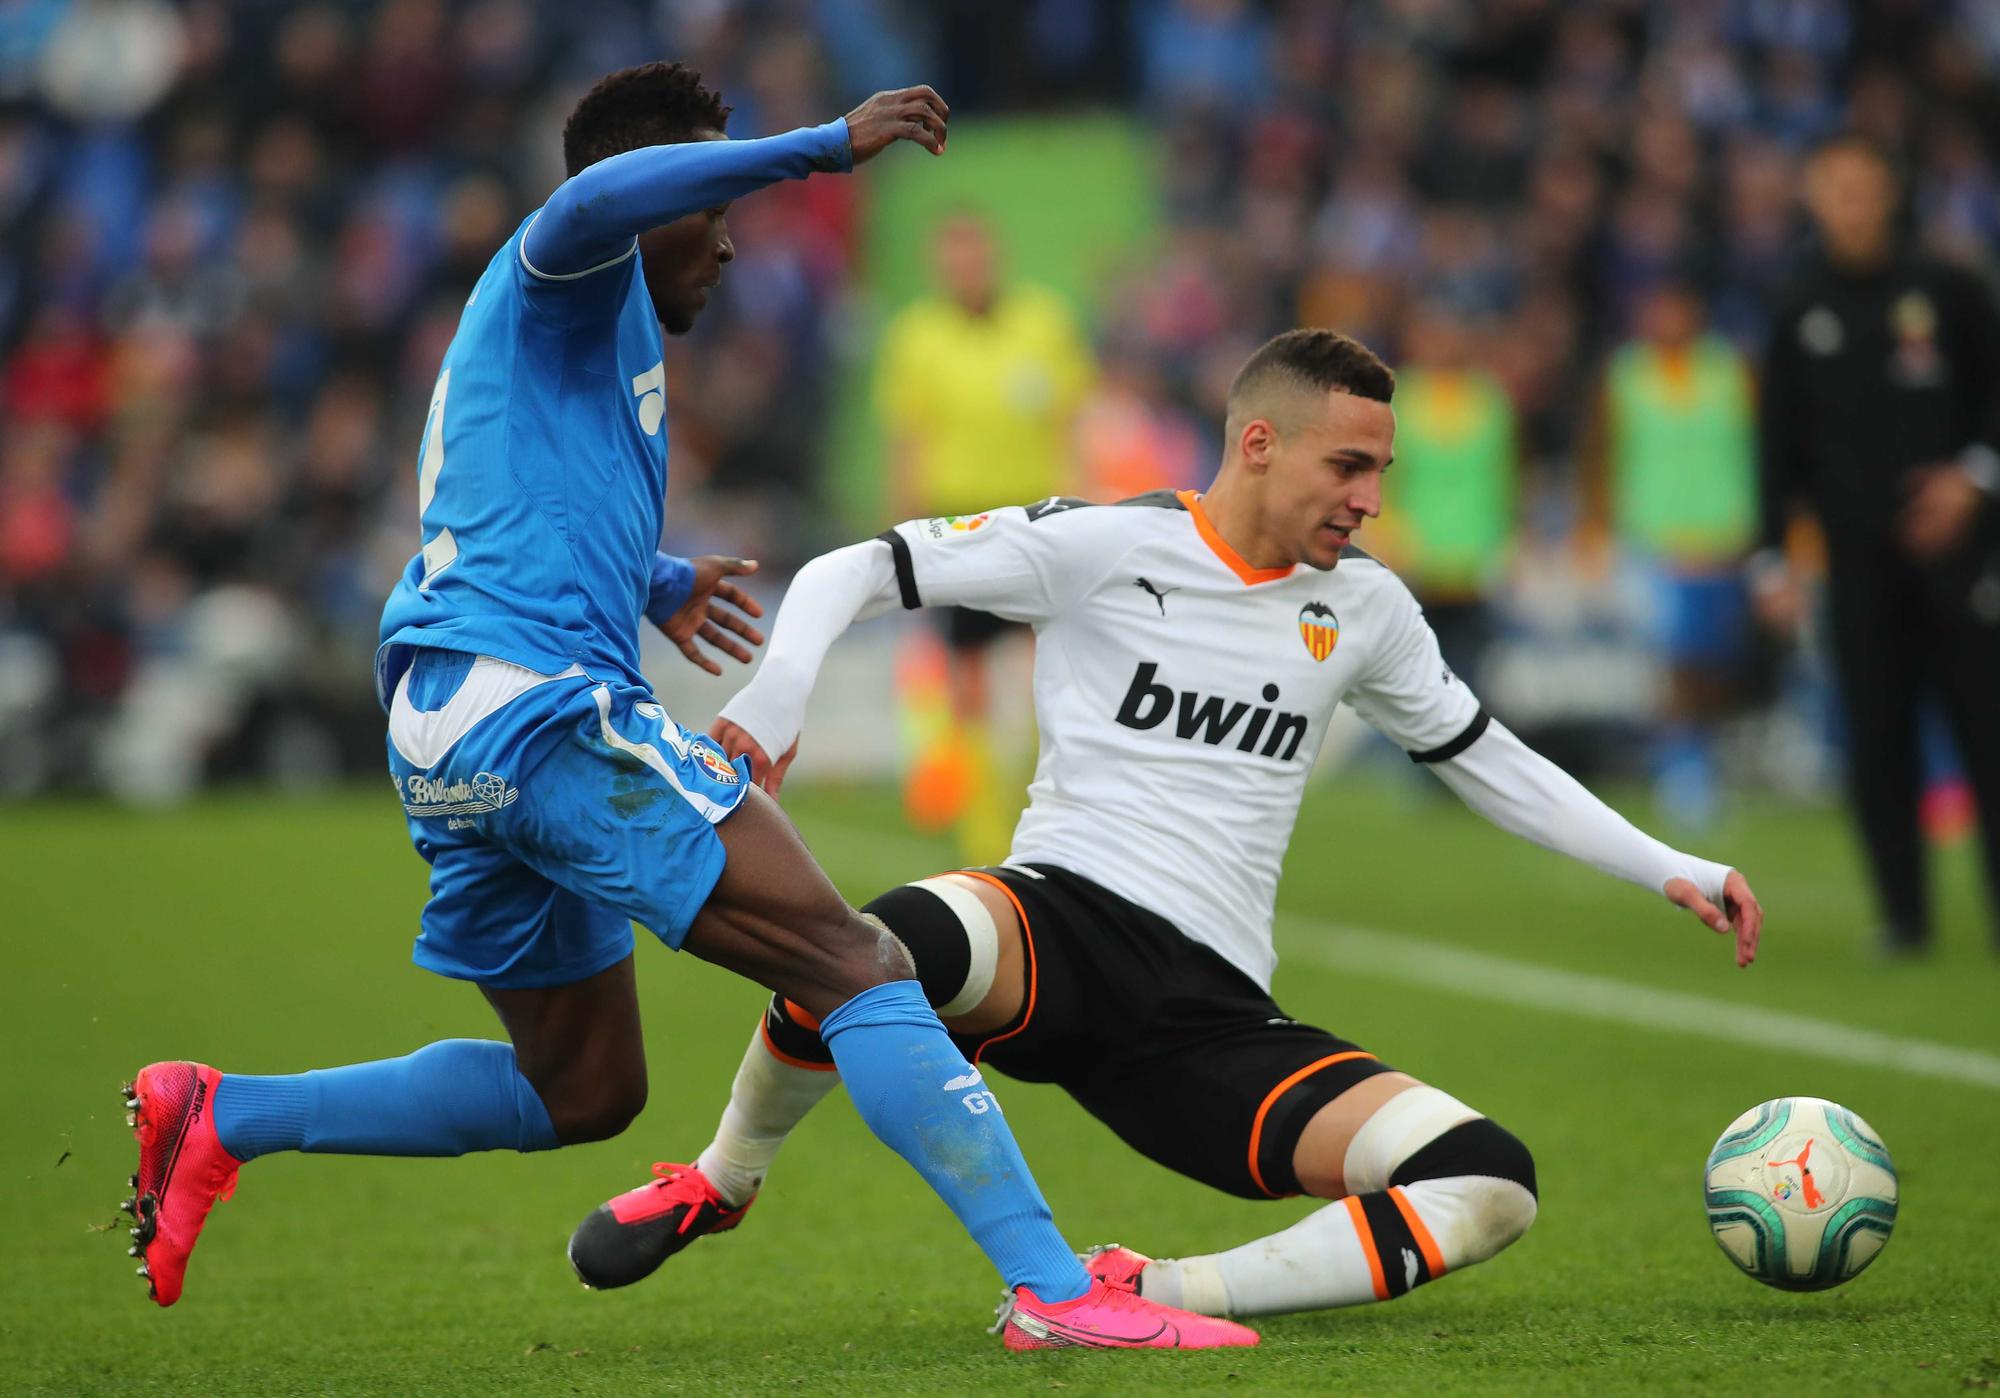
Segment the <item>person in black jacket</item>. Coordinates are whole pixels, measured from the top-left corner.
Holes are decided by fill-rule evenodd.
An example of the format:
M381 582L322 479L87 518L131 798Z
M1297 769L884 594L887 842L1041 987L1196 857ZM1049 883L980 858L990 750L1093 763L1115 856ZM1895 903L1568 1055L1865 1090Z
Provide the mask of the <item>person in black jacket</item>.
M1888 156L1863 138L1847 136L1820 147L1805 167L1804 200L1822 238L1823 254L1788 292L1773 322L1763 382L1762 453L1763 547L1752 563L1760 613L1777 629L1796 627L1802 604L1780 549L1792 510L1804 504L1817 515L1827 542L1831 649L1847 712L1851 795L1873 873L1889 951L1920 951L1931 937L1919 825L1918 699L1928 685L1941 699L1978 805L1986 874L2000 931L2000 506L2000 315L1985 284L1970 273L1903 250L1894 232L1898 181Z

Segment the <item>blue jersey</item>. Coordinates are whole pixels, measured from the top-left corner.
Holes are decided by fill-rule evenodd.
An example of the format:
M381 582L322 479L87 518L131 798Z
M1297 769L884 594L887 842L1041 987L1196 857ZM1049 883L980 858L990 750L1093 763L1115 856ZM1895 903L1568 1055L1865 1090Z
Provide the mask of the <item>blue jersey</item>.
M550 676L578 666L589 677L642 686L637 636L641 618L664 619L686 598L693 575L689 563L656 552L663 528L667 464L662 334L643 279L636 234L781 179L852 166L844 121L757 141L694 143L637 150L597 163L565 183L495 254L468 301L434 387L419 455L420 547L385 606L376 665L377 692L385 707L415 647L491 656Z

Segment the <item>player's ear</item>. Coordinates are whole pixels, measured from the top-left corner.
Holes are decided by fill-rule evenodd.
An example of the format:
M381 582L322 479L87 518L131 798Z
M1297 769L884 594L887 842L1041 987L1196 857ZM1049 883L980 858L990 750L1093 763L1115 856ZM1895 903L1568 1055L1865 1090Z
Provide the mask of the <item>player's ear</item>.
M1246 466L1260 474L1267 469L1277 445L1277 431L1267 419L1254 418L1245 424L1238 435L1239 452Z

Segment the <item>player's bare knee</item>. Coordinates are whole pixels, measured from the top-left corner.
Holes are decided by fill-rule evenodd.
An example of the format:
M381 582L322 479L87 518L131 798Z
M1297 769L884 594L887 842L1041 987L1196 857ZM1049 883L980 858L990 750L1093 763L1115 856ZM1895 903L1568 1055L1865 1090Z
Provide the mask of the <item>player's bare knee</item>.
M876 919L865 916L842 904L837 914L800 930L807 948L773 978L772 989L820 1018L855 996L880 984L914 979L914 967L906 947Z
M907 947L877 918L846 908L846 915L838 933L830 940L835 973L840 988L851 994L888 982L914 979L915 966Z
M918 974L916 962L907 944L879 917L863 911L859 918L873 935L872 949L876 966L883 974L883 980L915 979Z
M648 1084L643 1074L636 1077L627 1076L598 1083L589 1092L561 1098L545 1104L558 1139L567 1146L611 1139L623 1133L644 1109L648 1096Z

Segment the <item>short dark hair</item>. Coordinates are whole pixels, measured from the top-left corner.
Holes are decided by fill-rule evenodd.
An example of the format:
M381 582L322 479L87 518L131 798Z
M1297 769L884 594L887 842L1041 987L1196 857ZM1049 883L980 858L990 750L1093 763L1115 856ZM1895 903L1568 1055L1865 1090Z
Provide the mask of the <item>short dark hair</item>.
M1314 393L1342 392L1384 403L1393 401L1395 374L1372 350L1354 338L1326 328L1300 328L1281 333L1256 350L1237 373L1228 394L1229 411L1234 415L1241 399L1269 386L1281 384Z
M610 73L579 100L562 131L566 170L570 176L610 156L647 146L683 142L704 130L724 131L731 109L718 94L703 87L700 74L683 64L657 61Z

